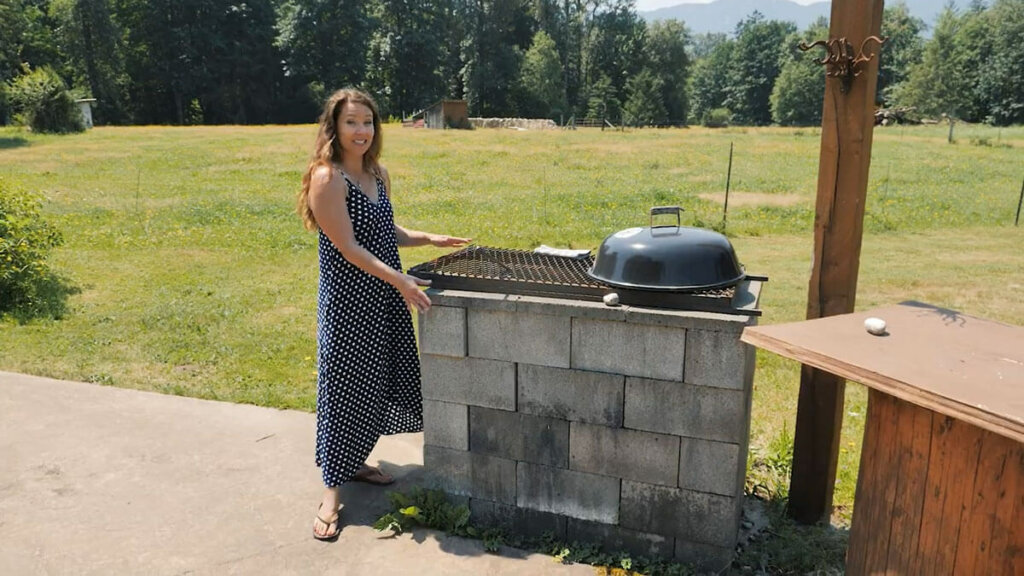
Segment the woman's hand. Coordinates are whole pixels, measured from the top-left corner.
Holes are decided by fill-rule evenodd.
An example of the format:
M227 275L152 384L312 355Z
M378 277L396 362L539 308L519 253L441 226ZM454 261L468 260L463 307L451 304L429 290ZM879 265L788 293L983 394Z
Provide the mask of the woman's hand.
M424 292L420 290L419 286L429 286L431 281L422 279L406 274L402 274L395 286L400 292L406 304L410 310L414 309L421 313L425 312L430 309L431 303L429 298Z
M445 235L432 234L428 236L430 244L437 247L459 247L464 246L469 243L472 239L468 238L453 237Z

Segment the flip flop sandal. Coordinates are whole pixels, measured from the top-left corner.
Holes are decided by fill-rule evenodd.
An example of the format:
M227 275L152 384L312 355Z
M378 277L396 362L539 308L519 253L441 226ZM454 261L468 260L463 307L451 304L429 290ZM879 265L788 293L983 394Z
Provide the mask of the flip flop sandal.
M332 524L335 526L334 531L323 535L317 534L316 530L313 531L313 537L318 540L332 542L336 540L340 534L340 526L338 525L339 517L339 513L335 513L331 519L324 519L320 514L322 507L322 502L316 515L316 519L325 525L329 530Z
M376 485L386 486L395 483L394 477L383 472L379 467L364 465L352 478L353 481L366 483Z

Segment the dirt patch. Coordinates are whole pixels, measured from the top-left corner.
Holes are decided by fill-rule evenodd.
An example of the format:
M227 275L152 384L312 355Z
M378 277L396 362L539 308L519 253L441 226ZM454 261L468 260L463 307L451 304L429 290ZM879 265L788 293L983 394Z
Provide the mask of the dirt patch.
M801 196L796 194L774 194L751 192L738 192L732 191L729 195L729 202L730 206L755 206L759 205L778 206L792 206L800 203L805 199ZM704 193L698 195L701 199L716 203L720 203L724 201L724 192L720 193Z

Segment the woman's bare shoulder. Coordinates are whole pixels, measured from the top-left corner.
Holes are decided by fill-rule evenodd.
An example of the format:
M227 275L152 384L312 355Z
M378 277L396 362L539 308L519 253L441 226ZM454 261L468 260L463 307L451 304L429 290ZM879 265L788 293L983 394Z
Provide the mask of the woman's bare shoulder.
M343 184L345 178L337 178L337 172L333 167L326 165L319 165L312 170L310 184L310 194L317 194L339 190L345 192L346 188Z

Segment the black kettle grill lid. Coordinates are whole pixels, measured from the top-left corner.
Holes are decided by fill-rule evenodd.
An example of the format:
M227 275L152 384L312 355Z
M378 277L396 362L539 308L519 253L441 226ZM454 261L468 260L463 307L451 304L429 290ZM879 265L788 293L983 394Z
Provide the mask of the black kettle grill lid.
M597 280L616 287L650 290L673 291L709 289L733 285L744 279L745 274L737 259L732 245L724 235L710 230L680 225L680 206L651 207L651 226L625 229L611 234L602 242L588 275ZM656 214L676 214L676 224L653 226L653 219Z

